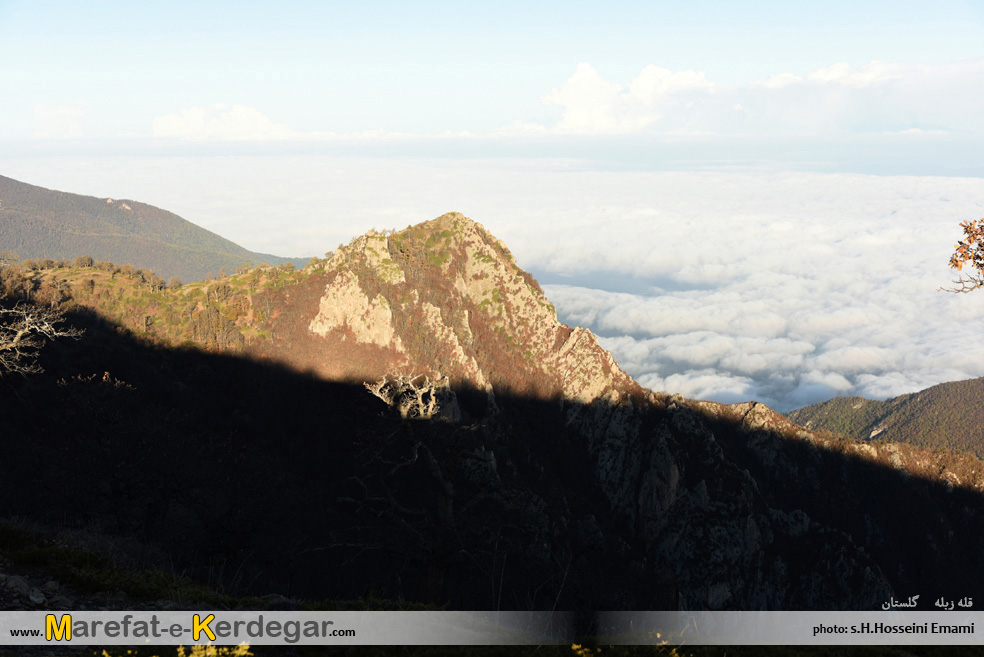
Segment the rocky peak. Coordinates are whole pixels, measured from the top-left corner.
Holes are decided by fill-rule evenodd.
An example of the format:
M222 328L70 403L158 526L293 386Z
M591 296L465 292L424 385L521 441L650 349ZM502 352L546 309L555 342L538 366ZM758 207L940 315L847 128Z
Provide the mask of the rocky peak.
M371 231L335 251L326 267L326 285L308 330L325 340L372 348L346 354L350 377L368 370L370 357L377 371L393 373L427 373L436 377L448 377L454 386L466 385L479 388L508 390L543 399L560 397L583 404L604 397L620 396L635 386L588 330L566 326L557 320L556 312L533 277L518 266L508 248L480 224L458 213L450 213L394 233Z

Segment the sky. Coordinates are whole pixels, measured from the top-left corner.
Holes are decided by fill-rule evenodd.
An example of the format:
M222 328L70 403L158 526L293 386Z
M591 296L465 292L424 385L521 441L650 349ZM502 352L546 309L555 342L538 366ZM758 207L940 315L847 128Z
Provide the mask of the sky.
M885 398L945 381L984 375L984 357L973 336L984 309L984 296L937 293L952 277L946 266L962 221L984 217L984 2L966 0L871 2L500 2L77 3L0 1L0 175L63 191L139 200L163 207L256 251L294 256L320 255L370 228L404 227L455 209L481 222L510 245L521 264L542 282L564 321L590 327L628 372L652 388L727 402L758 399L783 411L841 394Z

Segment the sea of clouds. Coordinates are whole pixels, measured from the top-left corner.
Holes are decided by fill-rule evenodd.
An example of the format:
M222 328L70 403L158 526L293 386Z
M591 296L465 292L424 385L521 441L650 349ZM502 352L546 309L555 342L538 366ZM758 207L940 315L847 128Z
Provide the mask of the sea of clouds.
M292 256L320 255L372 227L401 228L455 209L482 223L511 247L520 265L540 280L563 321L591 328L626 371L650 388L724 402L758 400L783 411L844 394L882 399L947 381L984 376L984 291L964 296L937 292L957 274L946 268L963 221L984 218L984 179L769 171L604 171L573 160L447 160L422 158L265 155L197 157L18 158L6 162L2 175L64 191L141 200L163 207L254 250Z

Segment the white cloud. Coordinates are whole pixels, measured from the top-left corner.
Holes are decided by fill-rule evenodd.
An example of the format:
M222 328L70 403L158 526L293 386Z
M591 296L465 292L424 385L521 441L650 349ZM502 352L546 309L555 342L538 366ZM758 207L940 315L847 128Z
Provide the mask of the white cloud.
M626 121L623 117L624 93L619 85L607 82L589 64L578 64L575 74L560 88L555 89L543 97L542 101L548 105L558 105L564 108L563 117L555 127L556 132L580 134L632 132L658 117L652 116L649 121L641 120Z
M709 369L703 370L689 370L683 373L670 375L664 378L653 375L644 376L639 379L641 384L654 390L679 394L689 398L702 399L714 399L727 403L737 403L754 395L755 386L752 378L730 375Z
M772 89L776 89L803 82L803 78L791 73L782 73L773 75L766 79L753 82L752 87L758 86Z
M606 293L585 286L547 285L545 289L564 317L593 328L627 371L654 385L682 393L699 391L725 402L745 394L785 410L840 394L895 395L944 381L984 375L984 347L974 335L984 320L984 305L978 300L935 292L948 281L947 261L964 217L984 215L984 180L808 174L648 174L620 184L606 178L606 196L584 204L583 213L589 216L604 205L603 233L620 235L623 246L614 252L599 235L594 250L588 245L589 228L565 219L545 225L564 225L564 239L548 248L539 247L535 235L513 252L536 268L570 267L555 255L576 242L580 266L599 271L598 288L613 280L612 270L625 272L636 280L659 279L650 291ZM643 218L618 204L631 197L643 208L660 198L662 209Z
M562 117L554 124L515 123L507 129L514 134L624 135L629 134L650 134L691 137L713 135L738 137L819 136L862 134L943 136L951 132L981 132L978 108L984 105L984 59L936 64L919 64L873 61L857 67L841 62L800 75L784 71L742 86L719 85L697 70L675 72L649 64L627 86L605 78L589 64L581 62L570 79L541 98L544 104L562 107Z
M853 67L846 63L839 63L813 71L806 77L809 81L825 83L832 83L857 88L863 88L888 81L901 79L905 77L902 72L904 66L877 61L873 61L859 68Z
M693 93L713 91L714 87L700 71L673 72L653 65L646 66L624 89L620 84L605 81L590 64L581 63L565 84L542 97L543 104L562 106L563 113L559 122L549 128L549 132L560 134L589 135L606 135L629 134L639 132L659 122L663 112L672 109L679 109L679 103L673 104L674 96L687 94L682 106L693 108Z
M857 391L860 395L871 398L884 399L926 388L937 382L920 375L912 376L902 372L895 371L879 375L871 374L863 374L858 377ZM958 375L954 379L966 378Z
M654 106L664 98L671 94L696 90L712 91L715 85L708 81L703 72L687 71L675 73L669 70L653 65L648 65L628 86L628 96L639 104L648 107Z
M815 365L827 371L835 371L844 374L855 374L859 372L882 371L891 370L898 366L900 359L899 354L891 349L869 346L864 347L852 346L828 351L824 353L815 359Z
M172 138L195 141L219 140L224 141L256 141L296 139L301 136L283 124L275 123L262 113L256 109L240 105L227 106L223 104L218 104L208 108L194 107L156 118L153 122L153 136L159 138Z
M528 125L519 123L490 135L481 135L462 130L456 131L449 130L429 135L393 132L379 129L343 134L327 131L295 131L285 124L277 123L255 108L239 105L217 104L211 107L193 107L155 118L152 123L152 134L155 138L191 141L231 141L235 142L302 141L368 142L388 141L392 142L425 139L437 141L476 138L517 134L530 134L536 131Z
M701 70L673 71L650 63L630 80L607 79L589 63L579 63L567 81L539 96L542 104L559 109L559 119L549 122L514 119L493 130L448 130L423 134L397 133L382 127L357 133L340 134L324 130L299 132L252 107L240 105L185 108L152 120L154 137L195 141L348 140L383 141L471 139L526 139L547 136L597 136L656 135L668 142L707 142L711 137L767 140L851 136L861 134L912 139L915 135L929 141L957 133L981 134L978 108L984 105L984 58L937 64L920 64L874 61L858 66L840 62L805 73L781 72L740 86L718 84ZM45 134L68 132L63 114L61 128L45 129ZM79 129L78 121L68 127Z
M71 103L59 105L52 105L41 103L34 106L34 118L36 126L35 136L44 139L75 139L83 136L82 120L89 112L91 108L87 102L80 100Z

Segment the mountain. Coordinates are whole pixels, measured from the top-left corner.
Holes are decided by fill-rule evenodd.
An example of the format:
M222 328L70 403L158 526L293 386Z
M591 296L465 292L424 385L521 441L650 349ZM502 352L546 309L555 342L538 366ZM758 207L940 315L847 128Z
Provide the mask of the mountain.
M984 459L984 378L939 384L915 393L907 394L881 401L857 397L840 397L786 413L790 420L809 428L839 434L859 442L878 441L889 441L914 445L928 449L941 449L971 452Z
M44 524L68 524L133 540L163 562L234 591L336 600L370 597L474 609L565 609L586 612L622 609L876 609L891 597L973 596L984 576L984 554L976 528L984 519L984 467L976 457L897 444L867 444L805 429L755 401L728 406L645 390L624 373L590 331L562 324L534 278L518 266L508 248L479 224L455 212L399 231L368 233L305 267L262 267L173 289L155 287L134 274L91 266L0 273L1 295L61 307L85 336L51 343L41 353L42 376L2 380L17 394L0 397L0 415L11 439L0 444L0 463L11 464L0 481L6 512Z
M78 256L88 255L96 259L150 269L166 279L175 276L187 281L204 279L208 273L218 274L221 268L233 271L244 265L253 266L262 263L279 264L290 259L249 251L170 212L136 201L107 198L103 199L49 190L0 176L0 251L14 252L22 259L73 259ZM306 260L293 260L297 265Z

